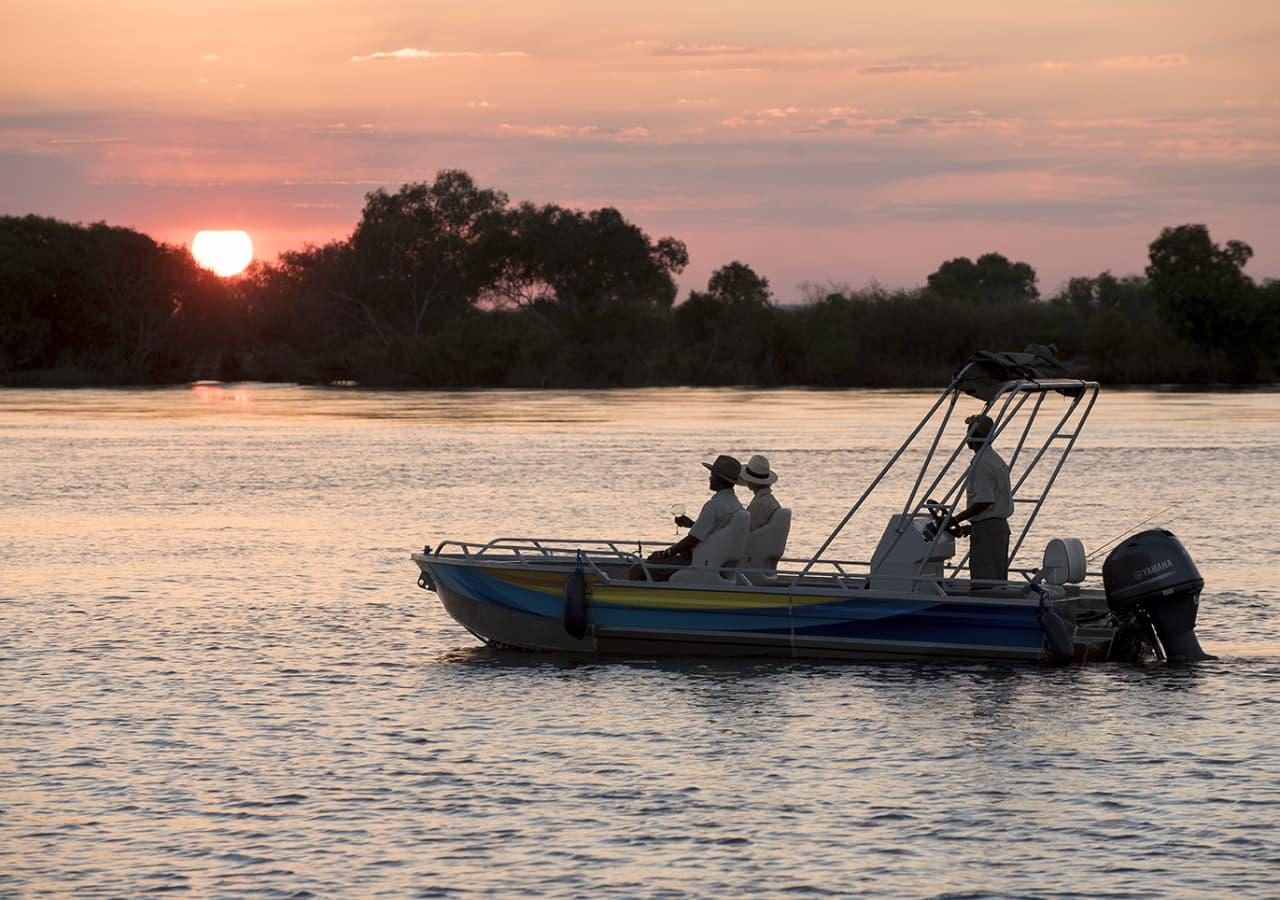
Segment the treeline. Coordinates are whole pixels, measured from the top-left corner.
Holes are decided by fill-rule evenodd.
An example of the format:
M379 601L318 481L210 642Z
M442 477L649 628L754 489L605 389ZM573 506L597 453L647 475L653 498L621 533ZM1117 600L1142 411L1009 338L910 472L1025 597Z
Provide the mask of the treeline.
M186 249L157 243L141 233L102 224L82 226L34 216L0 218L0 380L9 384L153 384L205 378L441 388L690 385L934 386L975 350L1053 343L1064 361L1110 384L1274 382L1280 372L1280 282L1255 283L1243 270L1253 251L1239 240L1216 245L1202 224L1165 228L1152 243L1145 275L1073 277L1058 295L1041 298L1034 269L996 253L944 261L921 288L906 290L805 285L801 303L779 305L767 281L742 262L728 262L678 304L675 278L688 264L687 248L676 238L652 239L611 207L586 212L553 205L513 204L503 192L479 187L464 171L441 171L433 182L371 192L350 238L282 254L274 264L255 263L241 278L223 280L197 266Z

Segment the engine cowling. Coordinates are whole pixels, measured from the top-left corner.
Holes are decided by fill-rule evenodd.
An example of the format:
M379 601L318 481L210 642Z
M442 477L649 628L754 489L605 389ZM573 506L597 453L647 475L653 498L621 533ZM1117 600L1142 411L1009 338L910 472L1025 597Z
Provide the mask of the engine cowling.
M1169 530L1151 529L1130 537L1109 554L1103 565L1103 577L1108 606L1117 620L1123 625L1135 626L1154 635L1168 660L1181 662L1191 662L1214 658L1202 650L1194 630L1204 581L1193 561L1179 540Z

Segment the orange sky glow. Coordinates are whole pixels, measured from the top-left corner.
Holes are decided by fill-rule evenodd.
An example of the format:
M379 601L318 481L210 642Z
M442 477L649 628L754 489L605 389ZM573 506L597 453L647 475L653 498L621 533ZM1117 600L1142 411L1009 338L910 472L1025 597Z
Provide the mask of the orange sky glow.
M699 288L714 268L739 258L770 279L780 300L796 299L800 282L916 286L946 258L996 251L1033 264L1046 294L1073 275L1141 273L1148 245L1163 226L1203 221L1217 240L1244 239L1257 254L1246 270L1256 278L1280 276L1280 5L1271 0L1079 0L1075 3L909 0L897 2L653 2L626 8L584 0L451 4L401 0L187 0L9 0L0 56L0 214L30 213L133 227L166 241L185 244L200 229L245 229L261 258L350 234L369 190L431 179L441 168L461 168L513 198L588 208L615 206L654 237L672 235L687 242L692 261L681 285Z

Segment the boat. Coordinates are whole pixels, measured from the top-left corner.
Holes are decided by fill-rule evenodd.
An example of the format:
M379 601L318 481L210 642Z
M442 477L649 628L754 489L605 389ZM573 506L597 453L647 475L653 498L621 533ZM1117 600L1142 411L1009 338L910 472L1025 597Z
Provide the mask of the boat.
M1035 565L1016 565L1015 557L1031 544L1033 526L1098 400L1099 383L1068 375L1048 350L1034 345L1022 353L978 352L966 362L818 549L806 558L751 550L746 544L745 515L697 546L692 565L662 582L647 554L662 544L633 540L502 537L481 543L448 539L414 554L420 587L435 592L449 615L483 643L493 647L592 656L764 656L799 659L977 659L1059 664L1117 661L1193 662L1211 658L1201 647L1194 629L1204 580L1179 538L1159 527L1126 536L1086 557L1082 541L1062 534L1045 539ZM965 421L971 409L991 418L991 441L1007 454L1014 511L1010 518L1009 571L1005 580L974 579L967 554L957 554L954 514L963 503L970 468ZM848 529L880 529L870 560L832 559L831 546ZM892 510L871 526L864 524L872 508ZM889 487L906 493L887 507L882 495ZM1109 548L1100 572L1088 563Z

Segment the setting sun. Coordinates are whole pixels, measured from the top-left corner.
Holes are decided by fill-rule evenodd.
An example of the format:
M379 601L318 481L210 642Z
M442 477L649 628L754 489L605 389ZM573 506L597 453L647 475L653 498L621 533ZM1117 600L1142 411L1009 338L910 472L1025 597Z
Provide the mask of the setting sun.
M220 276L227 277L239 274L249 265L253 257L253 245L250 237L245 231L239 230L224 231L206 230L197 233L192 241L191 252L198 264Z

